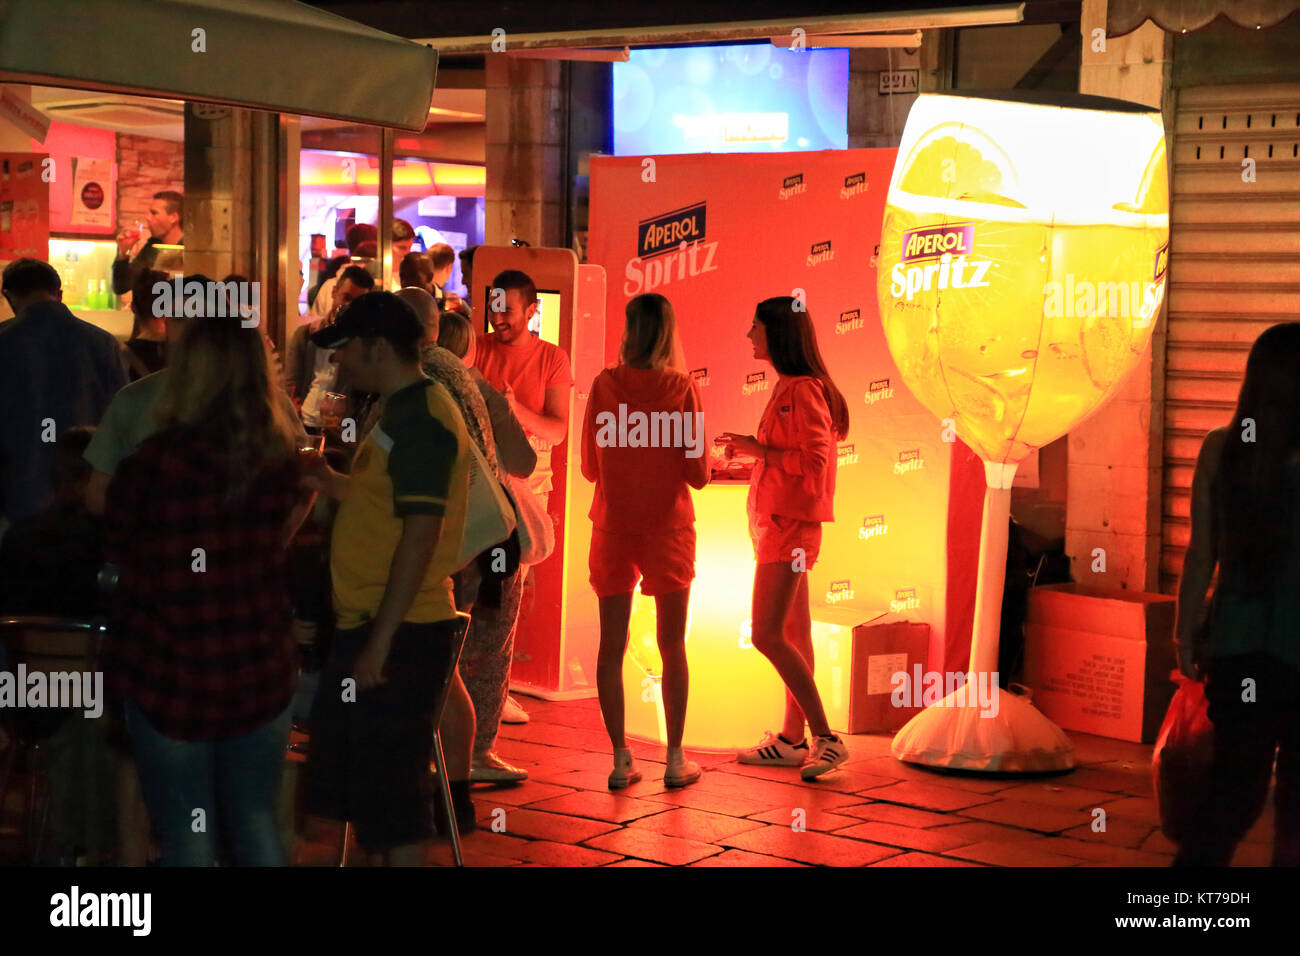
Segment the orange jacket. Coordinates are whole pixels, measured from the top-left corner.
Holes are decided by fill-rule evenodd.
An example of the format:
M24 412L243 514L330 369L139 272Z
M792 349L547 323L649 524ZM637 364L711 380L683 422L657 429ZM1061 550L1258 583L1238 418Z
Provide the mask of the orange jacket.
M582 437L581 460L583 476L597 484L590 514L594 526L602 530L644 533L692 525L695 513L687 485L702 489L709 480L709 453L703 429L702 404L696 387L687 375L673 370L638 369L622 365L601 371L592 384ZM635 431L636 419L666 412L673 417L657 419L661 426L652 439L653 427ZM669 447L647 447L647 440L661 446L665 437ZM690 447L673 447L678 438ZM690 416L688 436L685 416Z
M769 453L768 462L757 464L751 477L755 513L762 516L778 515L810 522L829 522L834 520L833 503L837 467L835 439L829 406L820 381L810 376L780 377L762 416L756 437L760 444L782 450L779 456Z

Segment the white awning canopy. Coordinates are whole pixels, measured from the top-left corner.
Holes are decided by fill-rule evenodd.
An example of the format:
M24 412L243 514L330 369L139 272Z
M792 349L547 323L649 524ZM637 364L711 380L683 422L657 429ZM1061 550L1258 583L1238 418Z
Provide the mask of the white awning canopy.
M131 93L330 118L417 131L426 128L438 57L434 49L290 0L9 0L0 4L0 81Z

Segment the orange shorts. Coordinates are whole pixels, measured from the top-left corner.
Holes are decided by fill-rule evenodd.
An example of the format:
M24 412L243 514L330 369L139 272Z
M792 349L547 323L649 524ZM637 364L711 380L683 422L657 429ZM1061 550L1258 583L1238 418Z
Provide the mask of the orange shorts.
M650 533L634 534L593 529L589 558L590 582L598 598L633 593L640 578L642 594L652 597L686 589L695 576L695 528L691 526Z
M757 516L750 514L750 534L754 549L756 564L776 563L780 562L793 564L802 553L801 567L803 571L811 570L819 553L822 535L822 526L820 522L808 522L784 516Z

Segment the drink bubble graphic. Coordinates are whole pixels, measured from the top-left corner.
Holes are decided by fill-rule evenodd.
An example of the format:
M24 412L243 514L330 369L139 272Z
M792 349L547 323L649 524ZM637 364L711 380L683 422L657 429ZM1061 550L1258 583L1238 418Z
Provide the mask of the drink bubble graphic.
M905 383L938 420L952 419L958 436L986 462L986 492L970 671L995 671L1011 485L1016 467L1027 455L1079 425L1117 391L1148 349L1164 293L1168 240L1168 178L1161 113L1130 103L1080 95L1017 94L921 95L909 113L885 207L877 266L879 310L887 345ZM972 722L960 707L927 708L894 739L894 754L903 760L968 769L1019 771L1063 769L1073 765L1073 750L1065 736L1025 700L1003 693L997 718Z

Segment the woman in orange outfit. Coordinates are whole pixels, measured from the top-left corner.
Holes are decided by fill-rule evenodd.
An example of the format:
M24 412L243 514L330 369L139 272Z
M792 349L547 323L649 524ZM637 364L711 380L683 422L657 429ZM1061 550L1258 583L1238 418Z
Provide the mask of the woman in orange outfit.
M598 597L601 634L597 665L597 684L603 717L615 754L608 787L618 790L641 779L624 736L623 658L627 646L632 597L639 577L643 594L656 600L657 638L663 664L663 696L668 746L664 782L669 786L687 786L700 778L698 763L685 759L682 747L688 684L685 634L691 581L695 572L694 510L687 485L702 489L708 480L708 460L699 393L682 366L672 306L664 296L651 292L631 299L626 308L626 329L618 367L602 371L593 382L582 436L581 471L596 487L590 516L594 524L589 561L592 586ZM651 438L652 422L670 421L670 430Z
M848 435L848 404L827 373L808 312L792 297L776 297L759 302L749 334L755 358L770 362L780 376L754 436L723 432L715 440L734 452L758 458L751 479L747 508L756 561L752 606L752 645L773 663L787 688L785 721L781 734L768 734L760 744L738 754L738 761L749 765L802 766L801 777L809 781L839 766L849 756L844 742L831 732L813 676L813 655L807 576L820 550L822 522L832 521L836 471L836 442ZM815 736L811 752L804 731L805 719Z

